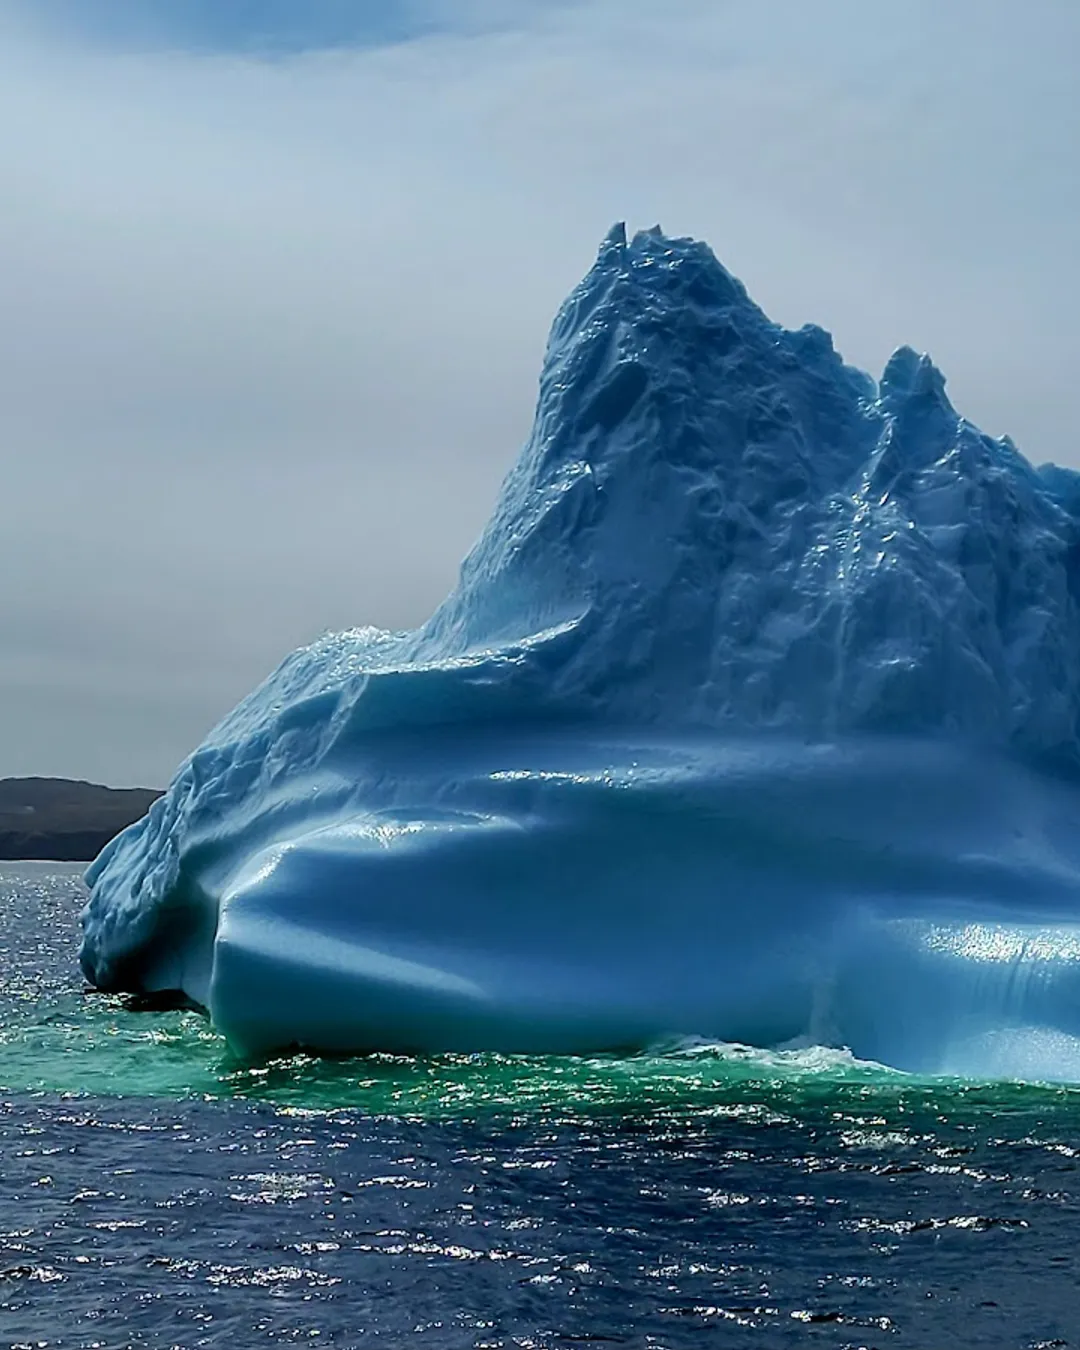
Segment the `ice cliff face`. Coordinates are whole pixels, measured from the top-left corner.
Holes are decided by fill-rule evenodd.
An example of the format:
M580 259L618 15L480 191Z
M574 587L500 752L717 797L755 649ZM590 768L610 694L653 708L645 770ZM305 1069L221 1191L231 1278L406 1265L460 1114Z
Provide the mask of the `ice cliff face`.
M837 987L836 953L865 922L936 924L937 939L895 939L922 971L972 917L1016 924L1071 922L1080 851L1072 842L1073 780L1080 772L1080 476L1052 466L1036 471L1008 441L992 441L953 411L936 367L906 348L893 355L879 383L844 365L821 328L787 331L770 322L704 245L647 231L629 242L618 228L557 316L548 345L534 429L451 596L417 633L335 633L292 655L183 764L165 799L93 864L82 959L88 977L103 987L185 988L240 1045L589 1047L678 1030L762 1040L808 1033L853 1039L855 993L820 1021L822 970ZM714 930L723 969L752 949L761 978L720 996L717 970L669 953L671 995L643 996L648 960L612 932L668 892L681 898L682 921ZM527 958L528 934L562 915L557 889L587 887L596 922L556 950ZM268 1012L270 991L293 982L306 998L332 970L340 988L309 1017ZM940 987L984 1038L1028 1014L969 1010L951 974ZM830 858L811 880L798 872L809 819ZM776 908L772 950L743 913L763 896ZM899 1048L892 1057L941 1067L947 1051ZM632 919L656 952L655 923ZM880 1051L881 1027L855 1050ZM1052 969L1073 976L1059 943ZM1013 927L1014 947L1036 939Z
M627 245L620 230L609 237L593 270L564 306L551 335L534 435L507 483L486 534L464 567L459 589L427 626L416 651L438 656L503 647L555 628L566 634L554 663L538 657L536 701L561 711L626 721L733 728L782 727L817 736L856 730L959 732L1076 757L1080 632L1074 607L1080 578L1077 521L1066 510L1072 473L1045 480L1007 443L991 441L955 414L930 360L903 348L889 362L880 386L843 364L822 329L783 330L768 321L705 246L646 233Z

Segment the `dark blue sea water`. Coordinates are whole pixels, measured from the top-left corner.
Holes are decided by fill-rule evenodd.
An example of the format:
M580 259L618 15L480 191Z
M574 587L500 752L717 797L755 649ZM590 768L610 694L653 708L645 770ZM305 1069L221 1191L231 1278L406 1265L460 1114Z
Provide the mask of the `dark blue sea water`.
M562 1347L591 1344L633 1347L1080 1347L1080 1091L1048 1087L919 1081L821 1051L766 1055L730 1047L690 1046L635 1058L531 1059L491 1056L238 1064L195 1013L136 1011L117 999L84 993L75 960L80 889L76 868L32 865L0 868L0 1346L49 1347L341 1346Z

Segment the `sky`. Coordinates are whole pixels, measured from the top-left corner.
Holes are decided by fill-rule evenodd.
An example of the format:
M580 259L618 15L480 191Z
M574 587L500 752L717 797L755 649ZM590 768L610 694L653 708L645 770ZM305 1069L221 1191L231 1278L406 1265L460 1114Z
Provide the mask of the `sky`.
M205 732L291 649L331 627L417 625L449 589L528 430L548 323L614 220L705 238L775 320L828 326L845 358L876 373L901 342L929 351L945 371L955 406L993 435L1009 433L1032 460L1080 465L1074 401L1080 358L1080 91L1080 7L1075 0L814 0L456 0L0 0L0 775L46 774L161 786Z

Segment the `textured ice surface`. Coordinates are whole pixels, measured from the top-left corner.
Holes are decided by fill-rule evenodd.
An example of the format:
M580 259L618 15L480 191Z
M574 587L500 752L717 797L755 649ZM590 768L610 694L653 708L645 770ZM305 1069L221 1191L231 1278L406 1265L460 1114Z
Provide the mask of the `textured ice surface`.
M82 963L101 988L186 991L242 1052L299 1044L317 1048L570 1050L639 1045L662 1035L693 1033L765 1045L802 1041L847 1045L857 1054L921 1070L1080 1077L1080 476L1052 465L1036 471L1008 441L991 440L955 413L931 361L901 348L879 382L844 365L821 328L787 331L770 322L702 243L615 230L554 321L533 431L451 596L417 632L336 632L291 655L182 765L166 796L91 866Z

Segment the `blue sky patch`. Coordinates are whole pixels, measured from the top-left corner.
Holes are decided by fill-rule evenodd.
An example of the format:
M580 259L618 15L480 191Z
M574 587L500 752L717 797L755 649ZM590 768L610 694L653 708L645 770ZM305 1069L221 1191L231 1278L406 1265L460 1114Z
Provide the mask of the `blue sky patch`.
M449 27L446 8L423 0L36 0L24 11L35 23L84 40L125 49L179 49L195 51L285 54L336 47L365 47L397 42Z

